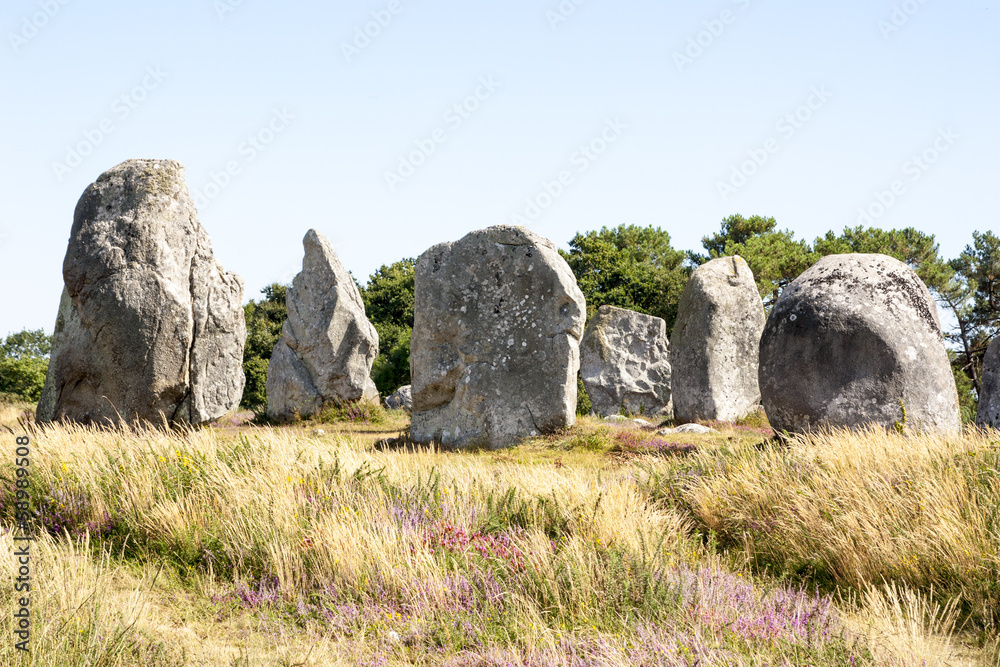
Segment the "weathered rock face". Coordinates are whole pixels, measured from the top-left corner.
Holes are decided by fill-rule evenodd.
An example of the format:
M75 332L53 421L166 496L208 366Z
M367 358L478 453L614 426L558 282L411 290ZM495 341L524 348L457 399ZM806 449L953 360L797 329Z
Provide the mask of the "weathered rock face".
M412 412L412 389L411 385L405 385L400 387L390 396L385 399L385 404L388 409L402 409L408 412Z
M305 252L302 270L295 278L286 295L287 319L282 328L282 335L272 352L266 385L269 417L280 420L313 414L328 402L340 404L364 399L378 401L378 392L370 376L371 367L378 353L378 335L366 315L361 296L350 274L343 266L329 242L315 230L309 230L303 241Z
M678 314L671 340L672 389L675 421L682 422L713 419L727 421L741 418L753 410L761 400L758 382L758 347L765 320L763 305L751 269L740 256L713 259L694 271L679 301Z
M473 232L458 241L434 246L420 257L415 272L415 321L411 342L411 371L413 394L412 439L417 442L437 442L451 447L480 446L496 448L513 444L523 437L553 431L574 423L579 350L585 315L585 302L573 274L552 243L526 229L512 226L498 226Z
M976 424L1000 429L1000 336L991 342L984 358L982 379L980 385L980 393Z
M623 407L628 413L658 415L667 412L671 397L671 368L668 360L669 346L664 319L611 306L605 305L600 307L587 326L581 344L581 376L595 414L606 416L619 413Z
M63 270L65 288L61 300L49 370L37 413L38 421L69 420L92 423L146 420L198 424L220 417L238 405L244 386L242 358L246 334L242 304L243 282L237 275L225 272L213 256L209 237L201 226L184 180L184 167L177 161L129 160L103 174L84 192L77 206Z
M769 316L760 346L760 381L763 405L773 428L799 433L820 427L861 427L871 424L890 428L904 419L908 430L947 433L961 430L956 389L937 315L936 306L927 288L907 265L883 254L844 254L822 258L784 290Z

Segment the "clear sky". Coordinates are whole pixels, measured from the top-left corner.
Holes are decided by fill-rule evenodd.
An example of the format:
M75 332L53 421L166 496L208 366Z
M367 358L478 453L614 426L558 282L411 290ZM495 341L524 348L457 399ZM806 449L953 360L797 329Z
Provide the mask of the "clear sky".
M624 223L662 226L680 249L700 249L700 240L733 213L769 215L804 239L858 224L860 208L884 229L911 226L935 234L946 257L958 255L975 230L1000 229L1000 8L994 0L862 0L718 0L699 2L636 0L288 0L176 0L160 3L90 0L6 0L0 10L0 188L4 212L0 219L0 335L26 327L52 330L62 283L61 268L76 200L103 171L131 157L180 159L219 261L245 278L248 300L270 281L289 281L301 265L303 234L316 227L333 242L343 262L362 282L378 267L489 225L520 221L563 247L576 232Z

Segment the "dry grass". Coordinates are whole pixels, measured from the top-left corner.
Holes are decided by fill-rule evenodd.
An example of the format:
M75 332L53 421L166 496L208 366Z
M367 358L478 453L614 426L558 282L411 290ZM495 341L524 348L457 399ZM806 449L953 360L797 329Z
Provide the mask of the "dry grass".
M863 593L854 623L867 633L873 645L880 647L880 652L887 657L893 655L902 657L908 664L948 665L976 665L975 655L970 656L958 646L954 636L958 614L955 599L943 607L938 603L932 601L930 596L897 585L893 582L880 587L871 587Z
M879 430L861 432L839 432L800 437L785 446L741 450L726 460L723 472L702 477L690 494L694 514L723 539L737 544L756 567L809 575L810 580L859 588L895 581L915 589L958 598L963 616L973 618L995 630L1000 599L1000 432L972 430L963 437L922 436L908 437Z
M273 572L283 587L300 586L337 577L355 580L368 576L375 561L401 583L434 578L435 565L408 552L422 537L393 522L381 488L344 485L345 480L363 481L377 470L387 484L403 489L418 479L429 480L439 473L448 481L432 493L441 514L453 523L467 525L486 508L470 500L487 497L489 491L548 498L579 515L578 539L623 540L636 547L640 538L652 542L665 531L678 535L688 532L676 512L647 506L636 490L625 484L601 484L594 475L571 466L534 466L530 463L498 462L487 453L440 455L430 448L396 452L374 451L359 439L309 435L307 429L263 428L231 439L210 428L179 435L159 430L97 432L68 425L37 434L33 464L38 488L64 490L68 496L87 495L87 506L71 519L75 526L101 522L106 515L124 516L146 543L171 544L193 556L213 547L208 535L231 554L233 571L224 574L233 580ZM314 546L301 548L307 538Z
M974 433L963 439L909 438L879 433L823 435L776 447L758 433L726 428L712 436L677 436L693 453L665 455L658 447L621 450L653 435L584 419L576 429L502 452L438 452L431 448L384 449L375 444L404 430L404 416L391 413L384 424L303 424L277 428L240 425L186 431L28 427L33 443L33 490L40 523L50 530L36 543L33 654L25 664L310 664L559 664L747 664L792 664L803 649L813 664L900 664L996 664L995 620L983 605L994 599L986 578L997 573L997 481L990 471L997 433ZM841 615L851 638L769 639L734 624L770 614L776 583L774 574L841 593ZM961 650L955 622L965 633L978 622L984 651ZM822 602L794 593L794 607L777 607L779 616ZM9 559L3 559L0 596L13 597ZM10 645L0 645L0 664L22 664ZM19 415L0 408L0 423L15 424ZM3 477L12 467L9 447L0 459ZM836 609L815 617L838 626ZM0 632L9 636L10 618L3 617ZM2 534L3 548L10 552L10 533Z
M0 427L16 427L20 423L33 420L34 410L35 406L28 403L10 403L0 400Z

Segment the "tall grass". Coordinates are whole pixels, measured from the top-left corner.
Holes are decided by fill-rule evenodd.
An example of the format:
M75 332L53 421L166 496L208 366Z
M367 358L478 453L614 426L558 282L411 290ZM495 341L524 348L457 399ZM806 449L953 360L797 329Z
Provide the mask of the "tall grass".
M997 543L988 504L997 486L968 461L994 465L987 433L957 441L840 434L803 440L783 448L762 444L762 435L733 429L713 437L666 443L645 430L586 426L503 457L490 453L439 453L432 448L380 451L358 436L312 436L301 428L207 429L173 432L150 428L98 429L61 425L33 428L32 509L42 535L35 651L27 664L181 664L193 658L212 664L292 664L613 665L826 665L909 664L901 656L951 654L951 639L932 649L927 636L942 633L942 624L872 626L889 598L863 597L880 572L927 602L987 630L985 604L994 599L984 576L994 572ZM890 551L866 530L885 511L897 512L899 519L880 517L898 545L922 544L928 554L978 549L979 560L962 561L965 592L953 577L923 577L901 557L877 568ZM930 502L924 487L938 491L935 510L950 518L936 542L932 528L904 517L913 498ZM69 642L63 632L78 608L101 640ZM5 450L0 465L8 484L0 494L0 521L11 527L10 456ZM875 481L896 468L912 471L911 482L883 488ZM581 447L588 464L567 464L546 454ZM944 451L951 452L954 474L926 465ZM855 441L841 470L825 460ZM825 513L869 518L824 526ZM861 592L854 603L832 596L843 585ZM763 571L797 573L791 584L763 575ZM19 659L8 646L0 646L0 664ZM10 595L9 576L3 573L0 595ZM865 496L861 479L883 490ZM9 634L10 618L2 618L0 633ZM932 474L952 476L932 484ZM897 646L888 638L911 637Z
M148 631L149 600L146 595L158 576L155 567L134 571L124 565L107 550L93 549L86 538L79 542L57 539L43 533L31 546L31 616L30 656L16 650L11 613L15 607L13 601L25 595L14 592L15 562L9 555L14 552L15 544L12 533L4 532L0 537L0 548L6 556L0 560L0 596L5 601L3 618L0 623L4 641L0 643L0 665L81 665L88 664L133 665L140 664L157 666L177 664L160 638L153 638Z
M981 628L996 632L1000 607L1000 432L972 430L963 437L907 436L875 429L858 432L837 432L798 437L787 444L742 449L724 458L703 457L701 464L706 471L685 494L694 515L725 544L736 545L756 569L791 574L829 586L849 586L859 589L892 581L929 594L945 603L955 598L962 618Z

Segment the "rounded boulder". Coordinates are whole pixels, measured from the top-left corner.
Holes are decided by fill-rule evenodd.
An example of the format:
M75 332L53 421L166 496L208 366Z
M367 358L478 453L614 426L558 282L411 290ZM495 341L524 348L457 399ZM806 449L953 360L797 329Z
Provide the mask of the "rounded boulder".
M763 405L771 425L778 431L804 432L820 428L862 428L870 425L938 433L952 433L962 430L957 393L934 302L929 291L909 266L893 258L878 254L842 254L823 257L784 290L768 317L761 342L759 378Z

